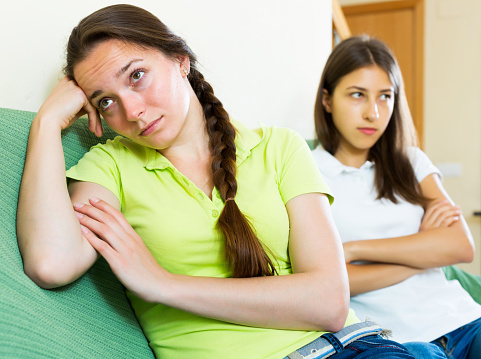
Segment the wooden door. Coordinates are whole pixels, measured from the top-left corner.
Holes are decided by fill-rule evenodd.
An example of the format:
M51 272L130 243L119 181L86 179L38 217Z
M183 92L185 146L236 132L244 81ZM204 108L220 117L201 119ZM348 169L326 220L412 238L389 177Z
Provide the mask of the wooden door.
M346 19L352 35L368 34L384 41L390 46L398 60L403 76L407 99L419 137L421 148L423 143L423 72L424 0L408 0L404 1L392 1L342 7Z

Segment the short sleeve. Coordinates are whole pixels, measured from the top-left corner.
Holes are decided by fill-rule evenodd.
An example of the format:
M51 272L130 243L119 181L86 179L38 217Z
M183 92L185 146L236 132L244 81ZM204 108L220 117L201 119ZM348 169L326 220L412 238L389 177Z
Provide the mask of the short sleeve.
M115 194L122 204L122 194L120 176L118 166L116 153L118 153L119 144L117 139L112 140L114 141L109 140L104 144L97 145L91 148L77 164L69 169L66 173L67 178L74 179L80 181L90 182L98 184L108 189Z
M440 171L431 161L428 157L422 150L417 147L410 147L408 150L408 155L411 161L417 179L420 184L425 178L431 174L437 174L442 180L442 175Z
M333 197L329 188L323 179L315 163L314 159L306 141L298 134L292 130L282 129L277 129L281 131L287 131L279 137L283 138L283 144L278 144L279 149L282 153L282 162L281 167L278 171L279 179L278 177L280 192L285 204L291 199L301 194L319 192L327 195L332 205Z

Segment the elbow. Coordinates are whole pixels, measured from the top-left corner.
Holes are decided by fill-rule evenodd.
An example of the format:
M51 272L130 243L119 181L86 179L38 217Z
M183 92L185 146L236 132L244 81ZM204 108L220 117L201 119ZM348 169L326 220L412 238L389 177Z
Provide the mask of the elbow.
M462 263L470 263L474 260L475 256L475 248L473 244L472 240L471 240L468 245L464 246L464 247L460 254L460 258L459 262Z
M59 287L68 284L73 280L66 276L66 273L57 265L51 260L46 258L42 260L32 261L24 261L24 272L35 284L41 288L46 289L51 289Z
M335 317L333 317L328 325L321 328L324 331L335 333L343 329L346 323L348 312L348 310L341 312L340 314Z
M467 233L463 231L457 231L452 234L451 238L451 242L446 243L442 248L442 252L433 250L426 253L425 251L423 259L426 265L422 268L428 268L448 266L463 263L469 263L473 261L475 257L475 248L473 239L470 233Z
M341 291L336 295L331 297L329 301L325 303L326 306L319 306L319 302L317 302L318 310L317 319L315 323L315 330L333 332L337 332L344 328L349 312L350 299L349 296L349 290L345 291L347 292Z
M451 264L464 263L469 263L473 261L475 257L475 248L474 241L470 233L460 233L457 249L456 253L457 253L456 263Z
M463 226L458 226L457 230L454 235L455 238L457 238L457 246L458 259L457 263L469 263L473 261L475 257L475 249L474 240L470 231L463 219Z
M349 295L339 298L337 303L336 308L333 312L330 322L330 325L325 329L331 332L337 332L344 328L349 312L349 306L350 302L349 299Z

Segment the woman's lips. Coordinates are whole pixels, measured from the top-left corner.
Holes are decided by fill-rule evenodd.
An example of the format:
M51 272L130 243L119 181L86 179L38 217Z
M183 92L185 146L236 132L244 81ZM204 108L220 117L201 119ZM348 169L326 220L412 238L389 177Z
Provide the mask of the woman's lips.
M373 128L358 128L359 131L367 135L373 135L377 130Z
M140 136L147 136L154 132L160 122L162 118L162 117L158 119L153 121L150 123L141 131Z

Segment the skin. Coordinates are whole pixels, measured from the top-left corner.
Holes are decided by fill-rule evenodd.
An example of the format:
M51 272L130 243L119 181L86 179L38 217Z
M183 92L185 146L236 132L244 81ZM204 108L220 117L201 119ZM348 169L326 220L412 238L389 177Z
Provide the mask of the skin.
M324 89L323 104L327 112L331 113L334 124L340 134L340 142L335 157L342 163L358 168L366 161L370 149L379 139L384 132L392 115L394 104L394 89L387 74L377 66L370 66L356 70L345 76L340 80L332 95L332 96Z
M143 300L165 304L203 316L245 325L289 329L338 331L345 325L349 304L349 290L341 243L330 212L327 196L317 193L304 194L290 200L286 205L290 223L289 251L294 275L253 278L221 278L193 277L169 273L156 262L140 238L121 213L119 200L106 188L90 182L73 182L67 190L60 133L83 113L88 112L91 130L101 134L98 110L113 129L138 143L157 149L210 197L213 187L209 159L211 155L201 106L194 94L186 76L189 64L186 58L169 58L157 51L141 49L115 40L109 40L99 44L74 70L76 82L67 78L62 80L41 108L33 122L28 144L26 164L20 191L17 221L19 245L27 275L45 289L67 284L80 276L102 255L123 284ZM300 292L305 293L301 302L297 299Z
M420 184L421 193L430 200L424 207L425 213L418 233L407 236L369 240L350 241L343 244L349 279L351 296L390 286L428 269L464 262L471 262L474 257L474 242L468 227L458 207L453 202L443 187L440 179L435 173L426 177ZM370 148L379 140L389 123L393 110L394 103L393 88L387 73L375 64L355 70L342 78L331 95L324 90L323 106L333 117L333 121L341 136L339 147L334 156L344 165L360 168L367 160ZM368 261L372 264L352 265L352 261ZM368 131L362 129L373 129Z

